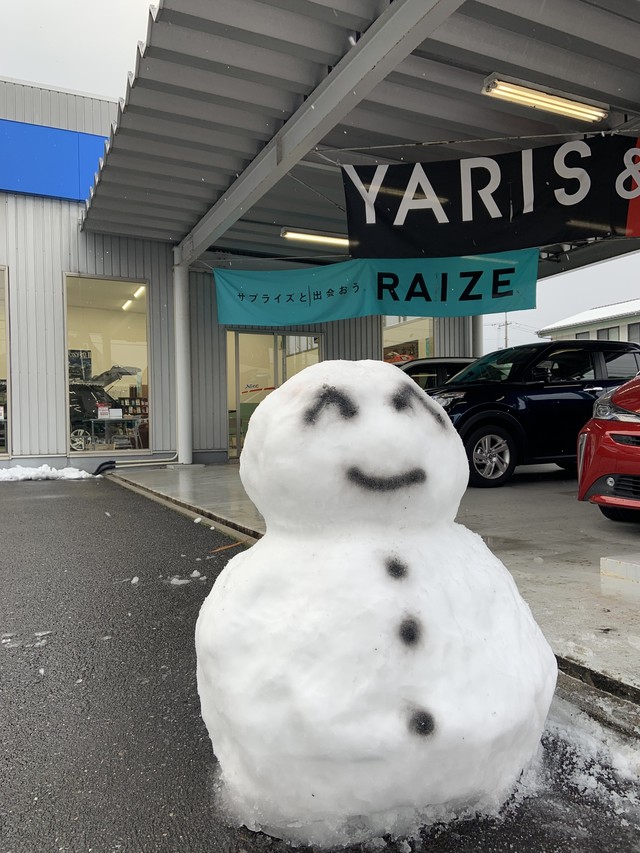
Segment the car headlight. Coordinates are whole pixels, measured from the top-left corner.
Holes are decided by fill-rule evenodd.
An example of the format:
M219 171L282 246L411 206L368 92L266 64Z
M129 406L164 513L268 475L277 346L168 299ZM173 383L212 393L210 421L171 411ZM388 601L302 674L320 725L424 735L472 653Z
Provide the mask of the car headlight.
M596 400L593 410L593 417L602 420L612 420L625 422L640 423L640 414L623 409L612 402L613 390Z
M433 399L434 399L447 411L457 402L465 398L465 391L442 391L431 395Z

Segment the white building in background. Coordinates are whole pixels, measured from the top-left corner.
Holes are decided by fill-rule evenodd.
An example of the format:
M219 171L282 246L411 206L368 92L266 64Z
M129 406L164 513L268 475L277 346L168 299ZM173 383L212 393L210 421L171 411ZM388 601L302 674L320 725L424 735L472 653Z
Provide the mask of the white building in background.
M640 343L640 298L598 307L578 313L556 323L548 325L537 332L538 336L558 340L590 339L631 341Z

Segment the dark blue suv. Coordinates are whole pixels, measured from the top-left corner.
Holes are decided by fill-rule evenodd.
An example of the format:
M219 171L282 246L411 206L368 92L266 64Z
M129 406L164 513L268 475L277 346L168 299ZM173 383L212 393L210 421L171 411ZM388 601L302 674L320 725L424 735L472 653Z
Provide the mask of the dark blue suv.
M640 370L640 344L599 340L568 340L534 343L503 349L481 357L440 387L429 392L445 409L462 438L470 464L470 485L480 487L499 487L509 480L516 465L553 462L567 469L575 469L577 434L591 416L595 400L605 392L635 376Z

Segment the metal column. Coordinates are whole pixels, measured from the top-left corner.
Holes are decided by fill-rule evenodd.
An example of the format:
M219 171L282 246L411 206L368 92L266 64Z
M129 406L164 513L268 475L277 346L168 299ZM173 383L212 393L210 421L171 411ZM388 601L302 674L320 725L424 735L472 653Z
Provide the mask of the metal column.
M190 346L189 279L189 264L174 263L173 270L174 299L175 349L176 405L176 423L178 464L192 464L193 441L192 436L192 396ZM179 256L174 248L174 262Z

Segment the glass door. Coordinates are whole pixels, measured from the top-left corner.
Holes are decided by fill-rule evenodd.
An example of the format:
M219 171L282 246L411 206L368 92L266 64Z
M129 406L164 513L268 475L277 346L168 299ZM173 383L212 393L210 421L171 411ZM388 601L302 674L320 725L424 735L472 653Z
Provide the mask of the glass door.
M231 457L239 457L250 418L258 404L273 390L296 373L319 360L319 337L313 337L266 333L227 332L227 366L228 425L229 433L228 450Z
M250 418L256 407L278 383L278 363L276 347L276 336L271 334L229 333L233 347L228 363L231 367L228 388L229 432L229 455L239 456Z

